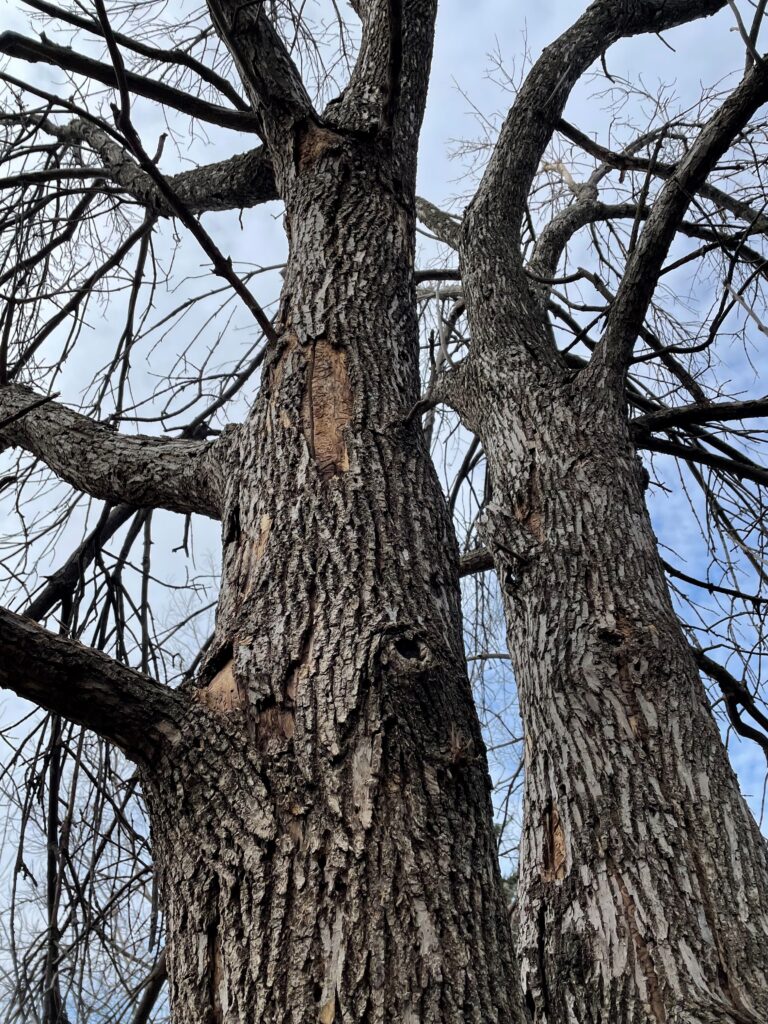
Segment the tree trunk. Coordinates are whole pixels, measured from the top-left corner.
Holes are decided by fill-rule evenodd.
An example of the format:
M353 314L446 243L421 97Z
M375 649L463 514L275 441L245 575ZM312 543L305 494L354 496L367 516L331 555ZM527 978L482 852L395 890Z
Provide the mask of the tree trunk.
M396 181L359 146L314 126L297 143L297 174L285 203L290 252L278 321L279 341L269 352L262 391L247 424L231 432L225 484L224 567L214 643L184 727L145 779L167 928L172 1020L216 1024L284 1022L508 1022L516 1019L510 929L499 882L485 755L466 672L462 640L456 550L449 517L419 426L404 419L418 397L418 336L413 288L414 219L412 207L400 199Z
M768 1019L768 859L766 845L740 793L670 598L645 504L643 473L618 402L586 376L537 370L524 380L520 362L510 373L483 367L494 386L471 386L473 414L486 449L493 494L485 527L503 588L509 638L525 727L525 819L521 858L519 947L525 1000L536 1022L640 1022L756 1022Z

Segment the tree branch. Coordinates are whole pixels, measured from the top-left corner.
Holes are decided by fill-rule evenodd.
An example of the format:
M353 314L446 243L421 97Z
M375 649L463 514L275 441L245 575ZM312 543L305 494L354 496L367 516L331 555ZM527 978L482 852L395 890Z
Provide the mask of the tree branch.
M271 162L266 147L260 146L251 151L167 177L165 181L178 199L191 214L253 207L279 198ZM40 123L40 129L69 145L87 145L98 157L109 180L159 216L173 216L174 212L154 180L114 138L96 124L80 117L64 125L58 125L45 118Z
M297 122L307 119L318 119L299 72L266 12L263 3L244 3L240 0L207 0L207 5L216 31L231 53L262 129L262 133L274 156L291 141L291 131Z
M217 519L220 514L220 497L218 473L212 449L221 443L123 435L53 401L31 409L39 397L23 385L6 385L0 389L0 420L7 424L0 428L0 441L24 449L39 458L63 479L85 493L116 503L125 503L138 507L158 507L185 513L195 512Z
M556 129L585 151L610 167L623 171L631 171L650 172L655 176L665 180L669 179L677 172L677 165L663 163L625 153L616 153L601 145L563 119L558 119ZM746 221L755 232L768 233L768 217L748 204L705 181L698 188L699 195L742 220Z
M675 234L692 199L708 175L758 108L768 100L768 67L762 62L755 65L706 125L657 198L630 258L606 322L605 332L592 361L590 372L623 376L630 361L635 340L653 295L661 268Z
M0 687L11 690L20 696L96 732L121 748L130 759L146 763L151 762L158 747L169 740L180 727L186 703L180 694L92 649L74 641L58 637L29 620L5 609L0 609L0 648L4 652L0 667Z
M642 436L653 431L696 424L712 423L755 418L768 415L768 397L754 400L702 404L694 403L683 406L655 411L631 420L630 427L634 435Z
M578 20L550 46L546 48L528 75L509 112L471 208L490 216L499 232L503 231L509 235L508 246L520 261L519 246L520 230L529 191L543 154L574 86L594 61L619 39L648 32L658 32L718 12L728 0L622 0L595 0Z
M699 669L717 683L724 697L730 722L738 734L755 742L761 747L768 760L768 717L757 705L754 697L747 688L722 666L694 647L689 648ZM740 708L743 708L764 731L764 733L744 722L741 717Z
M623 37L662 30L713 13L725 5L724 0L595 0L581 17L542 54L522 85L508 114L476 194L464 216L460 257L471 323L475 304L482 306L484 316L472 324L474 354L469 357L490 367L489 360L502 359L509 371L511 359L518 366L535 364L536 372L555 381L563 372L563 361L557 350L536 289L531 287L524 274L521 234L530 190L542 156L574 85L591 64L614 42Z
M119 32L114 32L114 38L121 46L149 59L164 64L170 63L188 68L230 100L234 107L245 112L250 112L248 105L227 80L183 50L177 49L172 50L155 47ZM95 35L103 37L104 33L99 23L94 19L81 16L42 0L21 0L25 5L45 14L52 19L75 26Z
M702 448L689 445L685 445L672 441L646 437L637 442L638 447L649 451L671 455L689 462L707 466L713 469L731 474L741 479L746 479L764 486L768 486L768 471L750 462L743 462L711 453Z
M442 242L458 251L460 241L461 223L424 198L416 197L416 211L418 219Z
M119 529L137 513L137 509L130 505L120 504L111 509L107 506L94 529L90 532L67 560L54 573L47 577L42 589L38 591L24 610L24 616L39 622L46 617L58 603L68 600L88 565L92 563L97 554Z
M180 111L188 116L224 127L244 132L259 133L259 123L252 113L213 104L188 93L134 72L126 71L125 75L128 86L132 93ZM62 47L50 42L31 39L14 32L0 33L0 53L29 62L43 62L56 66L68 72L84 76L107 86L116 88L118 84L115 69L110 65L82 55L67 47Z

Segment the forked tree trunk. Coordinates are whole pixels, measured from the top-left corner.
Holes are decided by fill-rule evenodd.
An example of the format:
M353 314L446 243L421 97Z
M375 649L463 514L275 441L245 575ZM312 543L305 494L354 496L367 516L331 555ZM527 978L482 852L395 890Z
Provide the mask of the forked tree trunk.
M525 1001L539 1024L662 1022L757 1024L768 1019L768 858L766 844L741 796L668 592L644 500L642 471L616 400L582 375L538 373L523 382L519 364L506 374L490 368L484 387L474 381L473 414L485 445L494 492L485 529L500 575L525 731L525 821L521 860L519 949Z
M269 1024L273 1022L500 1022L514 1021L511 934L499 883L485 755L466 672L462 641L456 551L450 521L418 423L402 423L418 396L418 337L413 289L414 220L383 167L326 131L314 128L302 143L298 180L286 202L290 252L279 319L280 342L269 354L263 391L246 426L232 433L225 482L224 567L214 646L184 728L145 781L167 925L171 1006L176 1024Z

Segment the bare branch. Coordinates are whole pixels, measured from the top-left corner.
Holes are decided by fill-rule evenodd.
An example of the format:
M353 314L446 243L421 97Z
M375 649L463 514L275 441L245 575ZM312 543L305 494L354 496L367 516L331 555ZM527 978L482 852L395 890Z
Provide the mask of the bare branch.
M211 449L222 442L175 440L144 436L128 437L52 401L40 406L34 392L22 385L8 385L0 389L0 417L8 423L0 432L0 438L5 444L21 447L41 459L63 479L85 493L116 503L122 502L138 507L159 507L185 513L194 512L217 518L220 514L219 484Z
M730 721L737 733L756 742L762 749L768 760L768 716L761 711L749 690L721 665L710 658L702 651L692 647L691 651L699 669L716 682L724 696ZM741 709L747 712L763 731L758 730L744 722L740 714Z
M258 133L259 125L253 114L216 105L145 76L126 71L126 79L131 92L204 121L239 131ZM114 68L107 64L82 55L73 50L50 42L31 39L14 32L0 33L0 53L29 62L44 62L112 87L117 87L117 78Z
M762 61L752 69L709 121L655 201L645 227L630 258L606 322L605 332L592 361L595 374L623 375L630 360L635 340L653 295L661 268L675 234L693 197L708 175L755 112L768 98L768 69Z
M556 129L585 151L610 167L624 171L652 172L655 176L667 181L677 172L677 165L659 162L627 153L617 153L603 146L563 119L558 119ZM697 194L749 224L752 230L763 233L768 233L768 217L745 202L705 181L698 186Z
M664 409L646 414L631 421L632 433L642 434L671 427L749 419L768 415L768 397L763 399L705 404L695 403L675 408Z
M492 219L495 231L508 234L508 248L519 262L519 234L529 190L546 147L572 89L591 64L615 42L623 37L649 32L658 32L715 13L725 5L726 0L658 0L644 3L595 0L583 15L542 54L523 84L508 115L472 206L473 224L482 210Z
M227 79L222 77L206 65L192 57L189 53L179 49L165 49L153 46L119 32L114 32L115 39L121 46L151 60L166 64L170 63L188 68L230 100L234 107L245 112L249 112L249 107ZM75 26L95 35L103 36L103 29L96 20L78 15L71 11L63 9L44 0L23 0L24 4L58 21Z
M707 466L711 468L731 474L740 479L745 479L768 487L768 471L750 462L743 462L717 455L702 448L678 443L678 442L646 437L638 442L638 446L646 450L671 455L686 461Z
M178 199L191 214L253 207L278 198L271 161L265 147L259 146L251 151L167 177L165 181ZM172 216L173 212L162 192L153 179L113 137L96 124L81 118L76 118L62 127L44 119L40 124L42 130L69 144L86 144L98 157L109 180L160 216Z
M460 236L461 227L460 222L427 200L417 196L416 203L416 211L418 219L442 242L454 249L459 250Z
M29 603L24 611L25 616L39 622L46 617L57 604L68 599L88 565L92 563L98 552L137 511L132 505L120 504L110 510L107 508L95 527L60 568L47 578L45 584Z
M317 116L298 70L261 3L254 4L244 3L239 0L208 0L207 4L215 28L231 53L261 125L265 139L273 149L273 154L291 141L291 131L297 122L308 119L316 120Z
M179 728L186 704L180 694L78 642L58 637L29 620L5 609L0 609L0 647L4 651L0 669L0 687L12 690L18 695L98 733L118 746L135 761L150 762L159 746L168 741Z

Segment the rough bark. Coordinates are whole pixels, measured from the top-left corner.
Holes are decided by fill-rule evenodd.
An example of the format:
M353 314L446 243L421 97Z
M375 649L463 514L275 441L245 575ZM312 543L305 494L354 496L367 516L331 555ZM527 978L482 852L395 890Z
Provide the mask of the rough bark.
M219 519L221 504L221 475L219 455L228 441L208 442L189 440L169 440L152 436L127 436L34 392L23 385L10 384L0 387L0 445L21 447L41 459L63 479L92 496L139 507L161 507L180 512L195 512Z
M421 1022L518 1020L509 920L499 882L485 755L465 666L458 589L458 556L444 499L418 424L405 417L419 396L418 341L413 282L414 196L393 173L384 148L306 123L298 132L293 166L279 160L290 250L274 343L265 362L265 384L247 423L229 440L223 522L224 564L214 643L191 696L183 734L144 775L167 923L169 980L173 1020L182 1022Z
M768 849L739 791L684 635L672 606L643 497L643 477L626 418L623 387L628 353L641 325L666 250L695 191L763 96L763 69L749 74L706 127L655 203L615 303L600 358L586 369L574 373L556 351L541 306L541 287L527 279L516 234L533 174L573 82L615 38L715 12L720 3L620 3L598 0L538 61L516 99L462 230L461 263L472 336L471 354L450 389L455 403L484 446L492 495L487 511L485 538L499 574L526 738L524 824L520 871L518 947L526 1005L539 1024L595 1021L693 1024L761 1022L768 1013ZM538 252L548 276L555 272L562 216ZM602 351L612 354L607 373Z
M643 496L642 474L623 419L611 396L564 375L513 390L501 383L475 391L473 405L488 460L494 490L485 530L502 583L509 640L526 731L525 823L521 856L519 950L525 999L536 1021L758 1022L768 1013L768 850L740 793L667 590Z
M117 745L136 761L151 762L159 748L170 738L174 739L183 714L183 702L176 693L101 653L77 642L56 636L25 617L0 608L0 648L3 656L0 665L0 687L12 690L22 697L95 731Z

